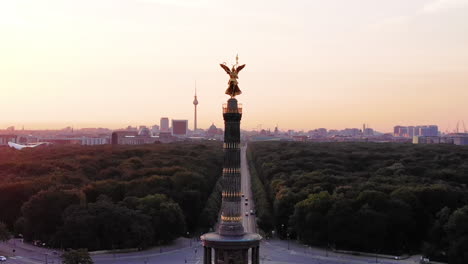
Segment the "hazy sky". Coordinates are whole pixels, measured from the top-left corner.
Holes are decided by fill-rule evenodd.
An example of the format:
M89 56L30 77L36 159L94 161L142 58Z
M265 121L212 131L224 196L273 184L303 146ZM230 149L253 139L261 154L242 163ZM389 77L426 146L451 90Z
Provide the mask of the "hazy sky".
M299 129L361 127L364 122L379 130L388 131L396 124L437 124L444 130L454 128L458 120L468 120L468 0L148 0L0 0L0 127L12 126L32 128L75 126L80 127L103 126L115 128L131 125L157 125L161 116L177 119L189 119L189 126L193 127L193 90L197 80L199 105L199 127L206 128L213 123L222 127L221 105L229 98L224 93L229 78L217 64L223 62L234 63L236 53L247 66L240 74L240 87L243 93L238 99L245 106L242 127L246 129L275 127Z

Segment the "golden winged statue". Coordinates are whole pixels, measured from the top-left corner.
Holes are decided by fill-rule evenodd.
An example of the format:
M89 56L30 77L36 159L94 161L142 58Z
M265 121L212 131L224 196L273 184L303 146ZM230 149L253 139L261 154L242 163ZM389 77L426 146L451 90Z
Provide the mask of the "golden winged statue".
M236 64L232 66L231 70L225 63L220 65L227 73L230 77L228 84L229 85L226 91L225 90L225 94L230 95L232 99L233 98L238 95L242 93L239 87L238 86L238 80L237 82L238 77L238 73L246 66L245 64L238 66L238 57L236 57Z

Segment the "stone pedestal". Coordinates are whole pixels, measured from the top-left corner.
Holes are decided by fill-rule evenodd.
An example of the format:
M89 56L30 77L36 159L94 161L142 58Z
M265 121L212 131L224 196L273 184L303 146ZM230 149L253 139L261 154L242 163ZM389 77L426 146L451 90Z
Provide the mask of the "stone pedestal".
M247 233L241 236L223 236L216 233L209 233L202 236L201 238L203 242L204 250L204 264L249 264L249 249L250 251L251 264L259 264L259 243L262 238L261 236L257 234Z

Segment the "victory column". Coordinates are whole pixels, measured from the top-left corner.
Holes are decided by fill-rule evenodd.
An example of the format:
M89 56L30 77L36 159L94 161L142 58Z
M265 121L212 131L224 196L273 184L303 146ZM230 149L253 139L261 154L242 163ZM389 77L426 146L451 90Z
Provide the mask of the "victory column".
M250 248L251 250L251 264L259 264L259 243L261 239L260 235L252 233L245 233L242 225L241 202L241 176L240 163L241 159L240 142L240 123L242 115L242 108L234 97L240 95L241 91L238 85L238 74L246 65L238 65L238 57L236 57L236 62L231 69L225 64L220 64L230 77L227 90L224 92L232 97L223 106L223 115L225 122L225 129L223 151L224 149L224 159L222 177L222 194L221 221L217 231L213 233L208 233L201 236L204 248L204 264L248 264L248 254Z

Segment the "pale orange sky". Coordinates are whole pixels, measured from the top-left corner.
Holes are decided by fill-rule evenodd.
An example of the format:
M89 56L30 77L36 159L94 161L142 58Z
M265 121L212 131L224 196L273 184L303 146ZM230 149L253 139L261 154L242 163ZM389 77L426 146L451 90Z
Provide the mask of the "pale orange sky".
M229 78L217 64L223 62L234 63L236 53L247 66L240 74L240 87L243 93L238 99L244 106L243 129L272 128L277 124L283 129L299 129L361 127L364 122L381 131L390 131L394 125L438 124L442 130L453 130L458 120L468 120L468 0L239 0L233 1L201 0L12 0L0 2L0 128L12 125L29 128L92 127L97 126L115 128L127 126L159 124L160 117L189 120L189 127L193 127L193 94L195 79L198 85L199 127L206 128L213 123L222 128L221 106L228 98L224 93Z

